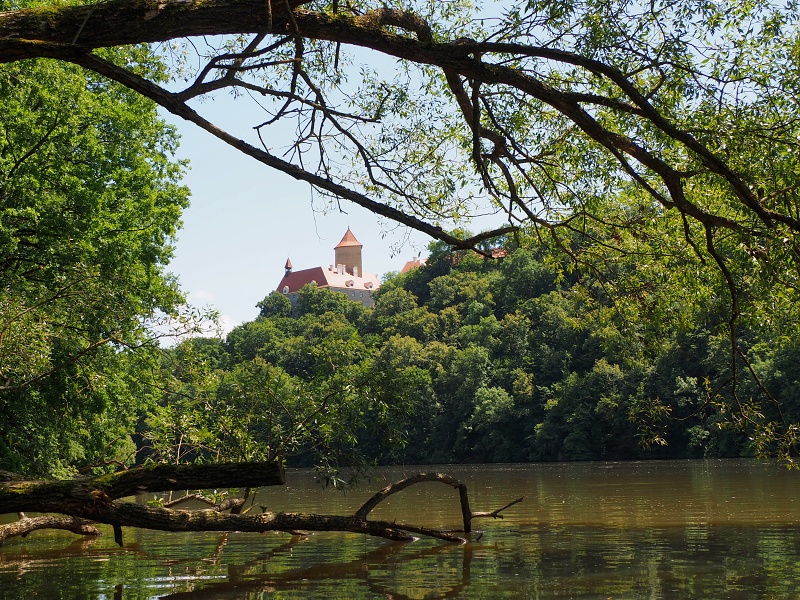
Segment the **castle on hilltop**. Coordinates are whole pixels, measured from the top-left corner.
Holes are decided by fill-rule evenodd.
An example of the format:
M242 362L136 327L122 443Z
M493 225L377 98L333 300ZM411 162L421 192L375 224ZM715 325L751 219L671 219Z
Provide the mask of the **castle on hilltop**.
M297 294L304 285L311 284L346 294L350 300L361 303L367 307L373 307L372 293L381 286L376 274L363 270L362 259L362 245L348 228L342 239L334 249L334 263L326 267L315 267L294 272L291 261L287 259L285 266L285 273L276 290L288 297L294 308L297 298Z

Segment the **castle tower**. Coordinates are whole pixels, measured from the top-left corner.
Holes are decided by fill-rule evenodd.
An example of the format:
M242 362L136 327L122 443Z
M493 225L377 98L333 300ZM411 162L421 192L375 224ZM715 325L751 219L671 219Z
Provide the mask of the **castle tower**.
M358 277L363 277L362 254L362 245L355 237L348 226L348 228L343 238L335 248L335 261L336 267L343 264L345 272Z
M335 292L345 294L348 299L368 307L374 306L372 294L380 288L380 280L376 274L363 270L362 261L362 245L348 228L343 238L335 248L335 263L327 267L320 266L298 270L293 269L292 261L287 258L284 268L285 272L276 290L287 297L295 308L298 296L304 286L309 284Z

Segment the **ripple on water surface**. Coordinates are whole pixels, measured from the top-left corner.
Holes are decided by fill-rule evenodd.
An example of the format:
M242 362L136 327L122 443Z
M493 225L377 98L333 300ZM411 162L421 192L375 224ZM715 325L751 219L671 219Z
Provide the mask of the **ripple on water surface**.
M0 599L23 598L316 598L664 598L794 598L800 594L800 540L799 473L750 461L678 461L654 463L605 463L413 467L386 469L385 478L368 485L368 490L344 494L319 489L309 472L289 472L287 487L260 490L256 503L271 509L348 514L388 481L423 470L444 471L468 483L474 510L493 509L523 495L526 501L510 509L504 519L477 522L484 535L479 541L463 546L423 540L408 544L394 544L360 536L332 533L301 538L280 534L171 534L125 529L125 548L117 548L109 529L100 540L84 541L64 532L36 532L25 539L9 539L0 551ZM373 518L404 520L437 527L458 527L460 518L457 494L446 485L425 483L392 497L375 511Z

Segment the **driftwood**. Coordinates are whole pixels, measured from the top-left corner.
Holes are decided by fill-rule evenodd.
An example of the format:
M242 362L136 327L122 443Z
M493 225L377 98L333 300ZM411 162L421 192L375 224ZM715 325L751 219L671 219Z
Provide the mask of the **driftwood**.
M77 534L87 536L100 536L101 532L94 525L92 521L75 517L46 516L32 517L27 517L22 514L20 520L12 523L0 526L0 544L2 544L3 540L10 537L20 536L24 537L34 531L44 529L56 529L70 531Z
M458 480L448 475L439 473L421 473L389 485L369 499L355 514L356 518L366 519L367 515L382 501L393 494L401 491L412 485L423 482L440 482L455 488L459 491L462 514L463 528L463 533L471 533L471 520L478 518L490 517L495 518L503 518L500 512L524 500L519 498L494 511L472 512L470 507L466 485Z
M400 541L409 541L420 535L464 544L467 539L452 532L403 523L367 519L369 513L384 499L412 485L423 482L440 482L459 490L464 533L470 533L472 519L483 517L503 518L500 512L522 500L518 499L501 508L487 512L471 512L466 486L455 478L439 473L421 473L390 485L374 495L351 516L274 512L266 511L259 515L240 514L243 500L228 501L208 509L181 510L165 506L146 506L122 499L140 492L156 492L193 489L270 486L284 484L283 467L274 463L237 463L209 465L160 465L136 468L111 475L62 481L30 481L11 479L0 484L0 514L20 513L20 521L0 526L0 544L7 538L48 527L69 530L82 535L99 535L94 523L112 525L116 542L122 546L122 527L135 527L166 531L226 531L257 532L340 531L364 534ZM23 512L59 513L65 517L25 517Z

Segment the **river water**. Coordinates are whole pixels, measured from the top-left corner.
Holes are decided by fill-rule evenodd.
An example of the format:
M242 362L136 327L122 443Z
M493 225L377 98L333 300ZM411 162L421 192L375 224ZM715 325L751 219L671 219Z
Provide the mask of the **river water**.
M288 471L286 487L260 489L255 504L278 510L349 514L387 482L424 470L447 472L468 484L473 510L493 510L522 495L525 501L510 508L503 519L475 521L478 532L467 546L425 539L410 543L393 543L351 534L321 533L302 538L281 534L179 534L125 530L125 546L117 548L110 531L99 540L85 541L64 532L35 532L25 539L10 539L0 550L0 598L212 599L245 598L538 598L639 598L643 599L692 598L800 598L800 472L754 461L734 460L414 467L382 469L363 491L347 493L320 489L308 471ZM456 492L443 484L425 482L389 498L372 513L371 517L448 528L459 528L461 516Z

